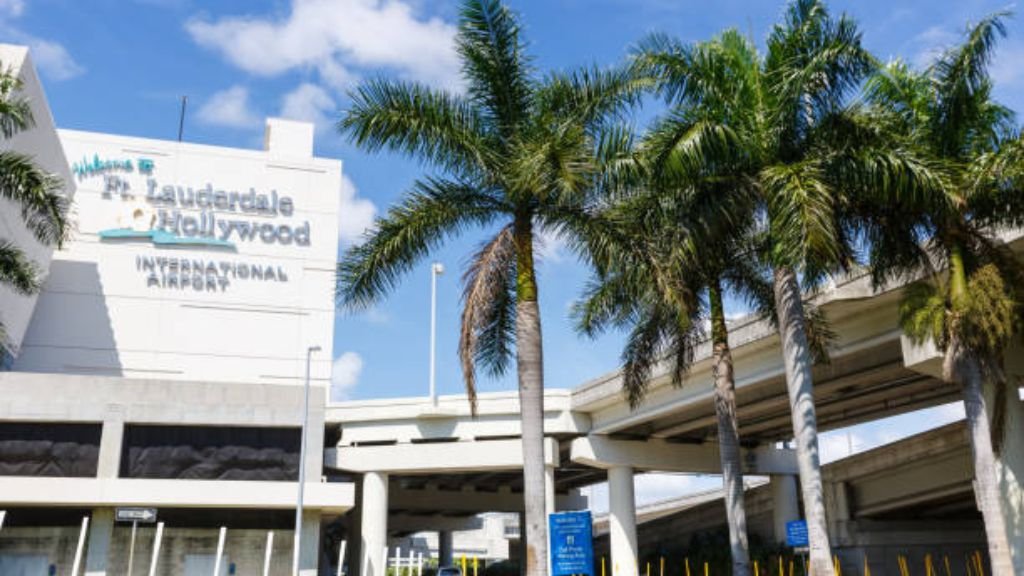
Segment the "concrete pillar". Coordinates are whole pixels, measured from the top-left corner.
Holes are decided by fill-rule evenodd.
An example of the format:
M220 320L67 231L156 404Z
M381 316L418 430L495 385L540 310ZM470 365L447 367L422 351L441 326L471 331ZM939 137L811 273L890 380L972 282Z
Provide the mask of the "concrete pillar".
M1010 545L1011 557L1015 574L1024 574L1024 443L1019 440L1024 437L1024 402L1021 398L1017 389L1020 380L1014 379L1024 377L1024 351L1019 344L1015 344L1006 355L1006 369L1010 376L1012 385L1007 385L1003 395L996 394L996 386L986 386L986 397L989 408L993 411L1001 401L1004 415L1004 432L1000 455L996 463L996 471L1008 541Z
M637 544L633 468L624 466L616 466L608 469L609 499L609 524L612 576L637 576L638 549Z
M299 576L317 576L318 569L321 529L321 512L317 510L311 511L303 509L303 515L299 562Z
M553 466L545 466L545 502L546 514L549 515L556 511L555 470Z
M114 510L110 508L97 508L92 511L87 539L85 567L85 576L107 576L111 542L114 523Z
M384 553L387 541L388 499L388 474L379 472L366 472L363 478L362 505L361 546L361 576L386 576L386 566L384 558Z
M112 414L102 423L102 428L97 467L97 478L115 478L119 476L124 430L124 423L119 414Z
M438 531L438 556L439 566L449 566L453 565L453 554L452 531L448 530Z
M800 519L799 504L797 494L797 477L793 475L770 475L770 487L772 495L772 502L774 535L776 542L781 543L786 542L786 523Z

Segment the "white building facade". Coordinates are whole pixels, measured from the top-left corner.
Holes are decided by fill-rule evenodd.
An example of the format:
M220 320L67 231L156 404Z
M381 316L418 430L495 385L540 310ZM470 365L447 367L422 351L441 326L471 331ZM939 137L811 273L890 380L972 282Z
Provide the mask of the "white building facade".
M276 119L267 120L264 150L247 150L56 129L24 48L0 48L5 65L17 57L38 125L10 146L33 155L39 164L62 178L73 197L74 238L61 250L51 251L35 245L19 227L17 206L2 205L0 233L25 249L47 273L44 290L34 299L0 292L4 323L8 327L7 370L0 374L0 510L6 511L0 539L0 574L69 573L73 564L91 576L127 572L131 527L114 521L117 507L154 507L163 527L156 574L210 574L222 526L227 529L222 551L223 574L261 573L269 548L271 574L291 573L298 467L305 466L306 479L300 574L315 574L325 550L320 547L324 526L355 503L351 482L327 482L323 475L324 410L330 378L334 312L333 297L341 161L313 157L313 125ZM133 571L148 569L157 545L155 524L142 525L133 548ZM308 350L317 345L323 352L311 354L307 459L300 463L301 425Z

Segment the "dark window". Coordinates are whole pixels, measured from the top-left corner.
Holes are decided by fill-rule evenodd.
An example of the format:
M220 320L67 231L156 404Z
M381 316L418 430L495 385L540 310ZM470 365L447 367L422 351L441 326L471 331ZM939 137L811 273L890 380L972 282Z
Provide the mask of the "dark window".
M100 424L0 422L0 476L92 477L96 476L102 426Z
M267 428L128 425L125 429L125 438L120 470L121 477L132 478L276 481L293 481L297 479L301 431L297 428Z

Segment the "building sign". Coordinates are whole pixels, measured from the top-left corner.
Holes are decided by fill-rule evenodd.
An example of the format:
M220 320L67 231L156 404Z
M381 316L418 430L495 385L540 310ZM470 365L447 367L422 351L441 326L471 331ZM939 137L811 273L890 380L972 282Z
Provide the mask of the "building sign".
M288 275L282 267L249 263L237 261L204 259L158 255L145 256L141 255L136 257L136 270L144 275L147 287L153 287L200 291L225 291L234 281L253 282L288 282Z
M786 541L788 546L793 547L805 547L809 545L807 525L806 520L787 521L786 528Z
M155 523L157 516L157 508L127 507L119 507L115 509L115 518L117 522L130 522Z
M172 183L156 179L154 162L147 158L125 159L108 159L96 154L73 164L72 170L80 179L90 176L103 176L102 197L120 202L121 209L114 226L97 232L104 241L147 241L158 247L188 247L235 252L239 244L252 242L302 247L310 245L310 221L294 222L295 202L291 196L280 194L277 190L259 191L254 187L244 190L225 189L208 182L200 186ZM147 287L201 291L224 291L235 282L289 282L289 276L284 267L234 259L153 254L135 256L135 270L143 276ZM141 189L135 189L140 179L127 176L136 171L143 176Z
M81 161L72 163L72 172L80 179L90 176L114 172L133 172L137 165L139 173L147 174L152 171L154 164L152 160L147 158L137 158L133 164L133 159L125 158L101 159L98 155L94 154L92 159L84 158Z
M592 520L590 511L575 511L549 514L549 542L552 576L588 575L593 576L594 570L592 527Z

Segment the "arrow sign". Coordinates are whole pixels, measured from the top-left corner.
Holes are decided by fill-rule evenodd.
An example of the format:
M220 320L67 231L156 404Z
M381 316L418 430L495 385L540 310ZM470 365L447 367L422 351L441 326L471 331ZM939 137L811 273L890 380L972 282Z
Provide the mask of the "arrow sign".
M115 518L117 522L129 522L152 523L156 522L157 513L157 509L153 508L125 507L116 508Z

